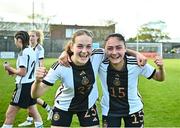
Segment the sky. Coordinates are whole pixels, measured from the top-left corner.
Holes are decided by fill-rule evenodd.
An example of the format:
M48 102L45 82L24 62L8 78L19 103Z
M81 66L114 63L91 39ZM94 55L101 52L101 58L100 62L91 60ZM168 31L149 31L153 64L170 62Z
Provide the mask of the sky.
M174 40L180 41L180 14L179 16L180 9L179 4L179 0L34 0L34 12L46 16L52 17L49 23L66 24L75 25L73 24L82 25L101 25L108 20L112 20L116 22L116 32L123 34L127 38L134 36L137 32L138 28L143 24L147 23L151 21L158 21L160 20L165 22L167 26L164 31L169 33L169 36ZM26 18L32 14L32 10L33 0L0 0L0 19L6 21L29 22L33 22Z

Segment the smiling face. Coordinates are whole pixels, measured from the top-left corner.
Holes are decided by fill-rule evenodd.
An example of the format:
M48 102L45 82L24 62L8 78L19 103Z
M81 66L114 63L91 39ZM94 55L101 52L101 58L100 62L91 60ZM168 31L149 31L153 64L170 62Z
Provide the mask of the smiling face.
M80 66L86 64L90 57L92 52L92 37L89 36L85 34L78 36L75 37L74 42L75 43L71 44L71 50L73 53L73 55L71 57L72 60L75 64Z
M109 36L106 41L105 46L105 50L106 54L110 61L112 65L118 65L125 62L123 60L126 50L124 39L122 40L121 38L114 36L110 37L112 36Z

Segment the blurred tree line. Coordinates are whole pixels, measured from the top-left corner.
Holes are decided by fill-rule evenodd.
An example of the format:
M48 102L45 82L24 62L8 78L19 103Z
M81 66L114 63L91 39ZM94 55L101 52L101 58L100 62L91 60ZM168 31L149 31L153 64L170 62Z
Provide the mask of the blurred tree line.
M127 42L153 42L151 43L156 42L166 42L172 38L169 37L169 33L165 32L165 30L167 26L165 22L161 21L156 21L152 22L149 22L140 26L140 28L139 28L137 33L136 36L132 37L127 40Z

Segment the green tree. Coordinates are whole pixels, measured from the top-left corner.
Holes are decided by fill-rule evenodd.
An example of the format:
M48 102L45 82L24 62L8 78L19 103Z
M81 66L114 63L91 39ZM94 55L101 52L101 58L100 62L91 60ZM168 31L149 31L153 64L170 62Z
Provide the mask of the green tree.
M166 32L165 31L166 27L166 23L162 21L156 21L154 22L149 22L146 24L141 25L136 36L134 37L129 38L128 41L129 42L138 42L136 41L141 42L161 42L168 41L170 38L168 33Z

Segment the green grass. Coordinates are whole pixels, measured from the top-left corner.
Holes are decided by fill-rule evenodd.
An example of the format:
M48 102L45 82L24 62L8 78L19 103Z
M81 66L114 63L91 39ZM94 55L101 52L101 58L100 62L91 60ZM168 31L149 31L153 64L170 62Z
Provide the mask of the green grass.
M180 70L179 66L180 64L180 60L176 59L166 59L165 61L164 59L166 74L166 80L163 82L158 82L151 80L149 81L143 78L141 78L140 83L140 87L139 85L141 95L143 96L145 115L145 126L149 126L164 127L180 127L180 113L179 109L180 101L180 94L179 96L180 88Z
M180 105L180 94L179 96L180 88L180 70L179 66L180 64L180 60L176 59L167 59L165 60L164 60L166 72L166 80L163 82L157 82L152 80L148 80L144 78L140 78L139 85L139 89L141 96L142 94L144 104L145 120L145 127L180 127L180 109L179 111ZM10 101L12 94L13 91L15 87L14 82L14 78L7 75L3 68L3 66L0 66L0 120L0 125L1 127L3 123L5 118L5 113ZM54 100L54 96L60 82L61 81L57 81L55 85L43 96L42 97L48 104L52 105ZM17 115L14 124L14 126L16 126L20 123L24 121L27 115L27 111L22 109ZM42 108L43 107L38 106L38 110L39 110L44 122L44 126L50 127L50 121L46 121L47 115L46 111ZM56 59L46 59L45 65L49 68L51 65L55 60ZM78 120L76 116L75 115L71 127L79 126ZM97 103L97 104L99 111L99 116L101 120L101 112L99 103L99 99ZM15 66L15 60L7 60L14 66ZM1 59L0 61L0 65L5 61ZM100 96L101 98L102 93L100 90ZM101 88L99 85L99 91ZM150 63L152 64L151 60ZM98 82L99 84L99 79Z

